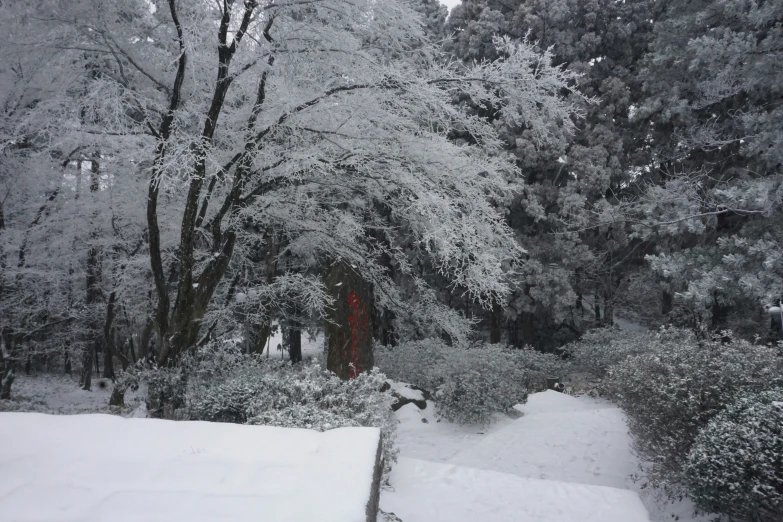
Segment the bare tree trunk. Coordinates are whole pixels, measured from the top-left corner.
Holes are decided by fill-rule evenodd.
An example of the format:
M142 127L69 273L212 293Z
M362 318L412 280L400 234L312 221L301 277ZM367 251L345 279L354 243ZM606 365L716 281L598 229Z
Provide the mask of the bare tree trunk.
M90 314L95 313L95 305L101 300L101 293L100 282L101 278L100 251L96 245L92 244L88 247L86 273L86 303ZM89 322L88 337L83 362L83 371L82 386L84 390L91 390L92 369L93 359L95 359L95 369L98 370L99 364L97 357L97 346L99 335L98 321L91 317ZM93 159L90 163L90 184L89 188L92 199L99 192L99 164ZM94 229L91 233L91 240L97 239ZM94 214L93 221L97 220L98 216ZM94 221L90 227L95 226Z
M294 364L298 363L302 361L302 345L301 338L302 334L301 329L298 323L293 322L289 331L289 355L291 363Z
M154 327L154 321L150 318L148 318L144 328L141 333L140 341L139 346L139 359L142 360L147 358L149 354L150 348L150 343Z
M6 400L10 399L11 387L15 378L13 370L13 361L5 359L3 352L3 348L2 344L6 344L10 355L12 347L8 346L10 335L6 334L7 329L4 327L2 337L0 340L0 400Z
M104 326L104 358L103 377L115 380L115 373L113 363L114 351L113 324L115 316L115 311L116 291L112 291L108 301L106 318Z
M157 211L159 185L175 112L178 109L187 61L187 55L183 29L179 21L175 0L168 0L170 15L175 27L181 53L168 110L161 123L147 202L147 215L151 266L158 298L155 323L158 333L159 349L157 359L158 365L165 366L175 363L184 351L195 346L203 319L217 286L225 274L232 256L236 240L236 233L230 226L225 230L221 229L223 219L232 215L238 205L246 178L250 172L259 137L253 134L256 121L266 95L266 71L262 73L253 110L247 122L247 134L252 137L245 144L243 152L239 153L221 170L225 173L234 168L232 186L215 215L204 227L211 235L213 256L199 275L194 273L196 240L201 236L195 229L202 224L209 198L199 207L206 175L206 158L226 96L235 76L230 74L230 65L237 48L246 32L257 6L256 2L245 2L241 21L233 32L233 39L229 43L228 38L232 12L225 3L218 29L218 74L214 84L212 101L206 115L190 178L182 219L177 261L178 280L174 305L170 312L169 289L163 269ZM268 30L275 17L271 17L263 34L269 41ZM269 56L268 65L273 64L273 56Z
M496 301L494 301L490 315L490 344L499 344L501 341L501 331L503 315L503 310L500 304Z
M604 314L603 323L607 325L614 325L613 316L613 302L611 294L611 290L607 290L604 295Z
M279 248L281 243L273 231L269 231L265 236L267 244L265 259L265 281L268 286L273 283L277 273ZM262 303L264 320L256 329L256 335L249 352L261 354L266 347L269 338L271 334L272 319L271 314L271 303Z
M129 349L129 353L131 357L131 361L134 365L138 360L136 355L134 345L133 338L131 335L128 340Z
M521 324L521 339L523 346L535 346L536 342L535 321L535 303L530 297L530 285L525 284L524 294L530 298L531 302L531 311L523 311L520 318Z
M70 376L72 373L72 367L70 349L71 341L66 339L66 345L64 351L64 369L66 374Z
M80 382L82 389L89 391L91 390L91 384L93 359L94 343L93 341L88 341L87 346L83 352L82 371Z
M536 342L535 321L535 314L532 312L522 312L521 317L521 338L523 346L535 346Z
M662 295L662 315L666 316L672 311L673 307L673 298L672 293L666 290L663 290Z
M328 291L334 299L334 306L328 310L325 328L328 346L327 368L344 380L358 376L361 372L372 369L374 365L372 330L372 308L374 304L371 285L365 281L357 271L343 261L338 261L324 269L324 283Z

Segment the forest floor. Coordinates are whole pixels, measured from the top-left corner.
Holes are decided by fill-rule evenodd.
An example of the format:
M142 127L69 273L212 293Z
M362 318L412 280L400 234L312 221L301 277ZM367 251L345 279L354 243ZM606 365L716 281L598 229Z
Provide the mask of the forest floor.
M405 522L434 521L465 522L479 520L490 522L512 521L523 522L631 522L662 521L703 522L710 518L692 516L693 506L688 502L665 503L656 491L634 478L639 472L639 462L631 450L631 440L622 411L609 402L584 396L578 397L548 391L531 395L527 404L514 407L523 415L517 420L504 416L485 429L436 422L434 404L421 411L411 403L398 410L400 458L390 477L390 486L382 494L381 509Z
M706 522L710 517L693 517L690 502L664 502L657 491L644 485L645 481L633 478L639 473L639 462L631 450L631 440L622 411L609 402L585 396L576 397L549 391L530 395L527 404L515 406L515 414L498 416L488 427L467 426L437 421L436 404L430 401L426 409L420 410L412 403L397 411L400 456L381 499L381 509L405 522L465 522L479 520L490 522L512 521L523 522L648 522ZM146 417L142 390L126 395L126 407L119 411L108 408L110 386L101 386L102 380L94 379L92 392L80 390L74 377L48 375L42 376L19 376L14 385L14 400L0 402L0 410L31 411L65 414L86 413L118 413L127 417Z

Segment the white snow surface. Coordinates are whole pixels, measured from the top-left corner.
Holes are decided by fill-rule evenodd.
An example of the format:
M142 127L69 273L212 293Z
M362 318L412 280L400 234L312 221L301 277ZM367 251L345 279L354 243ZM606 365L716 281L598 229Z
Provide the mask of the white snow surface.
M531 395L528 404L518 408L524 413L524 417L491 434L474 446L458 454L451 462L461 465L510 473L523 477L555 480L581 484L628 488L631 484L630 477L637 469L629 444L627 429L622 411L608 403L587 398L577 398L551 391ZM499 448L514 448L514 451L498 451Z
M648 522L647 512L635 492L620 489L526 478L511 474L413 459L400 458L391 475L390 480L395 492L382 495L382 510L394 513L405 522L463 522L471 521L494 522Z
M311 430L201 422L170 421L153 419L128 419L107 414L62 416L33 413L0 413L0 520L4 522L98 522L185 522L245 521L300 522L354 522L365 521L380 433L377 428L342 428L321 433Z
M401 457L390 478L391 487L381 495L381 509L393 512L405 522L537 521L568 522L597 521L640 522L655 521L706 522L709 518L692 516L693 506L689 501L668 502L658 497L659 492L651 488L642 489L645 480L636 481L632 476L639 473L639 464L631 449L632 442L622 411L610 402L585 396L575 397L553 391L531 394L527 403L514 408L524 415L516 420L505 417L486 427L459 426L436 420L437 403L430 402L423 412L410 403L398 411L398 439Z
M424 401L425 399L422 391L411 388L409 384L402 383L387 379L385 382L389 384L391 390L395 393L402 397L410 400L419 401Z

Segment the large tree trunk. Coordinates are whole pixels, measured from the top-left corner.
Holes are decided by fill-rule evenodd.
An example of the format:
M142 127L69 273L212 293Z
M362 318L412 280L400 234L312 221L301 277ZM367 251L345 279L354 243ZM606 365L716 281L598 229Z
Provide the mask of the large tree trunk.
M334 304L328 311L325 326L327 341L327 368L344 380L355 377L362 372L372 369L374 365L372 330L372 309L374 305L372 287L357 271L343 261L337 261L325 269L324 282L327 290L334 299Z

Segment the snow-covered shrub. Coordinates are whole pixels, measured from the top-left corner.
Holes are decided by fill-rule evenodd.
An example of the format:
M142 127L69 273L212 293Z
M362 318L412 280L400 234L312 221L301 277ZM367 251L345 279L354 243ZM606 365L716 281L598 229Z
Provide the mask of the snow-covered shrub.
M615 327L595 329L587 332L577 341L568 345L564 349L569 355L575 370L586 372L598 378L604 378L609 369L629 357L654 352L656 348L664 344L675 344L692 339L692 335L687 331L674 328L667 328L646 332L638 332L623 330Z
M651 352L629 357L609 370L604 385L605 391L622 406L628 416L629 426L640 454L651 464L650 477L653 483L669 487L672 494L680 493L678 484L682 482L682 466L700 430L720 411L742 393L774 388L781 380L781 360L776 349L733 339L728 342L718 340L697 342L696 338L683 336L678 342L661 342L650 346Z
M451 348L438 338L428 338L423 340L406 342L402 343L395 347L388 347L380 346L375 348L375 363L386 376L395 381L413 384L428 390L434 392L439 379L436 375L443 362L448 356L448 352Z
M709 512L726 514L737 520L760 522L783 521L783 388L758 394L743 395L736 402L720 413L699 433L689 455L685 469L686 485L690 496L699 508Z
M185 396L188 372L186 365L173 368L142 370L139 375L147 384L146 408L150 417L159 418L174 418L174 412L180 412L185 403Z
M128 370L122 370L119 372L115 381L109 403L110 406L125 406L125 394L128 390L137 391L140 383L139 374L133 367L129 367Z
M547 378L557 377L562 378L571 372L571 364L559 357L553 354L540 352L534 349L528 348L522 349L508 348L507 351L511 354L514 364L524 370L525 379L524 382L528 390L532 392L539 392L547 389Z
M438 405L438 416L452 422L486 424L490 422L494 413L506 412L516 404L526 403L529 390L525 386L526 376L524 368L517 365L512 352L492 345L469 349L455 348L450 357L446 358L439 369L442 382L436 389L435 398Z
M396 460L395 438L397 421L391 410L393 399L390 393L380 391L387 377L376 371L366 372L351 380L343 381L316 362L297 365L250 355L242 355L229 346L212 347L200 353L200 361L189 369L182 413L188 419L314 429L321 431L341 427L371 426L381 428L384 457L387 466Z
M396 460L397 450L395 445L397 421L392 412L391 405L394 400L389 392L379 392L387 377L377 371L366 372L345 382L316 363L311 363L285 375L290 366L286 366L282 373L277 373L278 382L270 382L266 393L259 394L251 401L248 410L251 414L248 423L255 424L315 429L321 431L342 427L371 426L381 428L383 452L387 467Z
M530 350L509 349L500 345L479 345L471 347L449 346L436 338L427 340L403 343L393 348L380 348L376 350L376 363L385 374L395 380L416 385L434 393L439 417L452 422L485 424L491 421L493 413L507 412L513 405L526 402L528 391L545 389L546 378L563 372L562 362L555 356Z

